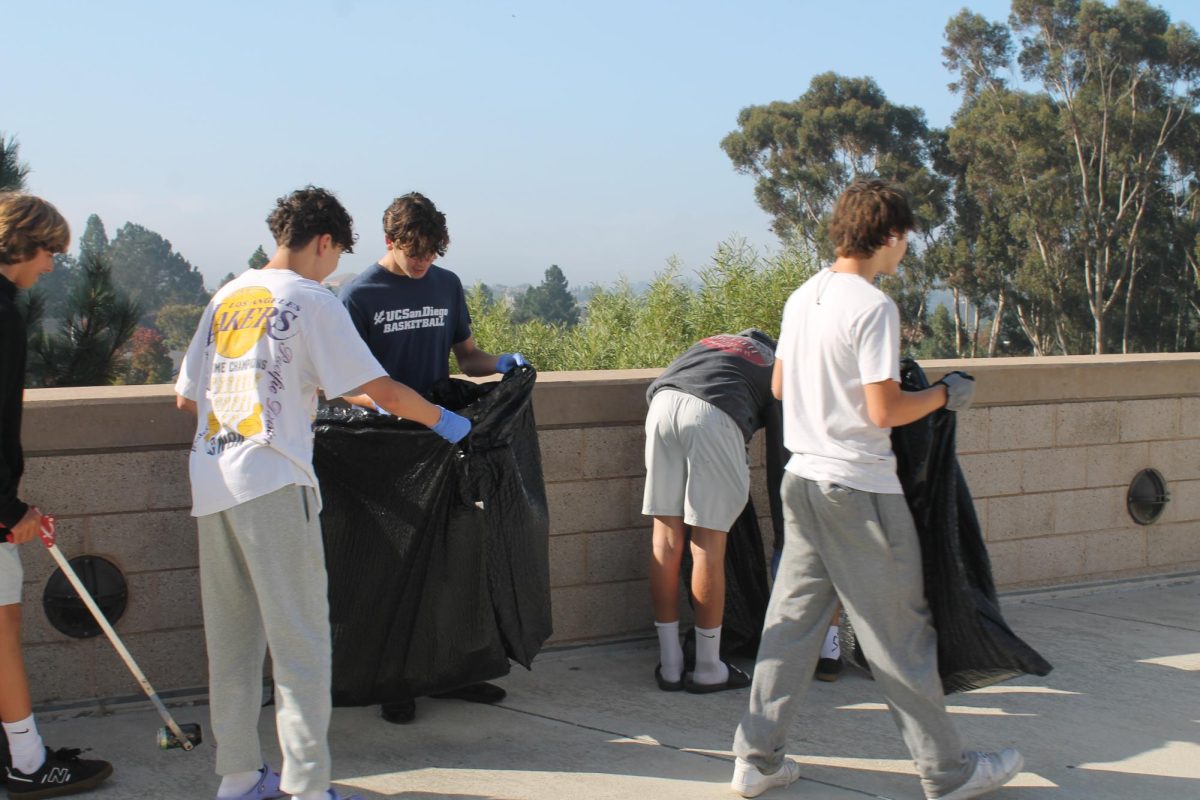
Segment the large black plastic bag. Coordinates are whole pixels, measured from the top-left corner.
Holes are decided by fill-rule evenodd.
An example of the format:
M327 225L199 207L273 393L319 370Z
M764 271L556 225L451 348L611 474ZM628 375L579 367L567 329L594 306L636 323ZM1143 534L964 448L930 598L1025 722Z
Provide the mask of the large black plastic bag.
M726 586L725 601L722 623L720 654L723 659L739 656L750 658L756 657L770 594L761 531L753 501L748 499L745 507L727 535L724 565ZM681 581L688 594L689 604L695 606L690 590L693 565L690 547L685 546L681 570ZM684 644L686 660L690 663L694 660L694 630L688 632Z
M1047 675L1053 667L1010 629L1001 614L988 556L967 484L955 455L956 413L941 409L916 422L892 429L892 445L898 461L897 471L920 538L926 596L937 632L939 670L945 694L976 689L1026 674ZM930 386L922 368L914 361L906 358L901 365L901 386L904 391L917 391ZM842 639L844 650L859 667L868 668L849 625Z
M471 418L474 429L462 447L451 445L422 426L360 409L331 406L321 410L315 427L314 462L323 495L322 527L325 543L333 643L333 698L336 705L365 705L440 692L507 674L509 657L528 668L552 630L549 585L547 507L531 401L536 371L524 366L497 382L478 384L454 380L442 381L430 391L431 400Z

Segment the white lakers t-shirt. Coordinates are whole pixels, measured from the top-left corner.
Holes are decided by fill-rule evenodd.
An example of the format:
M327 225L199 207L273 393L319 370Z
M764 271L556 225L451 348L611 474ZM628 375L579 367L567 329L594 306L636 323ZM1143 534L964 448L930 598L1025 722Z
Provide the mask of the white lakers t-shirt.
M313 427L320 387L333 398L386 374L358 334L346 310L332 292L288 269L249 270L220 289L209 303L181 366L175 392L197 403L198 426L189 461L194 517L216 513L291 484L319 488L312 465Z
M783 364L784 445L793 454L785 469L809 480L835 482L854 489L883 494L902 494L888 428L877 427L868 417L864 385L887 380L899 381L900 316L893 300L861 276L824 269L791 294L784 309L776 356Z

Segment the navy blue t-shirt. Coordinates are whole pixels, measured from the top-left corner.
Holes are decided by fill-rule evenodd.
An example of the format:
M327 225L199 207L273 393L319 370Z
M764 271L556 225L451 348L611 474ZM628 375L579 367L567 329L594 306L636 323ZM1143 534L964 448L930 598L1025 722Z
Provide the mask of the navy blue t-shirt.
M771 382L775 359L773 339L760 331L750 329L736 334L721 334L705 338L674 360L650 386L647 392L648 403L660 389L672 389L694 396L715 406L730 416L743 432L745 440L748 444L754 433L768 424L772 411L778 411L779 402L772 395Z
M414 279L388 271L376 263L342 287L340 296L362 338L390 377L423 394L437 381L449 376L449 357L452 346L471 337L471 321L461 281L454 273L435 265L421 278Z

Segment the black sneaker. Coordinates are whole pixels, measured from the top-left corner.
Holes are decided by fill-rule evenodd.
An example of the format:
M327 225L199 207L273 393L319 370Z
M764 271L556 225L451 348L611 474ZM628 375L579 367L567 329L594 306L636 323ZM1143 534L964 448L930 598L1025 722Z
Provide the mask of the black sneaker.
M381 715L384 720L393 724L409 724L413 722L415 718L415 700L410 698L403 700L390 702L381 704Z
M6 787L10 796L36 800L76 794L95 788L113 773L112 767L108 762L100 760L88 760L79 758L81 749L63 748L54 751L47 748L45 762L36 772L27 775L11 765L6 768Z
M826 682L833 682L837 681L844 667L842 659L838 658L820 658L815 673L814 677L818 680Z

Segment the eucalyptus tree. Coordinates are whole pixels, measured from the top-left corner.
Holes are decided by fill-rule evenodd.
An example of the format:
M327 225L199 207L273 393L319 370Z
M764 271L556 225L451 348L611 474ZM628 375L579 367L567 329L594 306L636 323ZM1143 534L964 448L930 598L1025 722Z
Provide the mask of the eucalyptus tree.
M958 75L954 87L964 96L950 136L950 152L965 169L966 189L985 219L992 218L1020 242L1004 290L1013 294L1019 319L1037 352L1047 352L1047 344L1060 351L1130 349L1138 286L1145 272L1167 266L1146 254L1165 229L1172 227L1172 170L1194 179L1196 164L1178 157L1181 143L1195 135L1196 107L1200 99L1200 41L1190 26L1172 23L1165 12L1141 0L1122 0L1111 6L1097 0L1014 0L1007 27L964 10L946 26L945 64ZM1018 67L1029 90L1010 88L1004 74ZM1121 336L1114 336L1107 326L1115 314L1123 319Z

